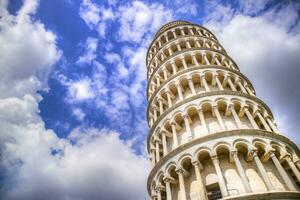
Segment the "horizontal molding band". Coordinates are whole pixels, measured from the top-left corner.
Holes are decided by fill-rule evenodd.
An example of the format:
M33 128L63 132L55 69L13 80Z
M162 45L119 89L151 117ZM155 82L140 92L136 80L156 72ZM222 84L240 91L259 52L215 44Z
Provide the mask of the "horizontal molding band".
M148 106L151 105L152 101L153 101L154 97L160 89L172 80L183 74L196 70L203 70L216 69L228 71L232 73L236 74L241 77L245 80L247 81L247 82L251 87L254 91L256 91L255 90L252 84L248 78L240 72L235 70L229 69L231 68L221 66L213 65L208 65L204 67L200 66L197 66L191 67L187 69L183 70L179 72L174 75L170 76L165 82L160 85L158 89L152 94L149 101L148 102ZM147 84L147 97L148 99L148 95L150 84Z
M297 156L298 155L300 154L299 149L295 143L291 140L285 136L280 134L263 130L249 129L240 129L238 130L231 130L219 132L212 134L206 135L192 140L184 144L179 146L160 159L151 170L147 180L147 186L148 192L150 195L150 190L151 182L155 175L159 172L160 168L172 158L178 154L183 152L193 146L198 145L205 142L220 138L228 137L241 136L257 136L258 138L263 137L277 139L285 143L290 145L296 152Z
M233 63L237 70L239 70L239 68L238 66L232 58L227 54L225 54L221 51L213 49L209 49L200 47L196 47L194 48L190 48L179 51L170 56L162 62L160 63L158 67L156 67L148 80L148 81L151 80L154 75L158 70L160 67L173 58L181 54L183 54L187 52L190 52L200 50L208 51L221 54L222 55L228 58ZM148 74L147 75L148 77Z
M181 35L183 36L179 36L175 38L174 38L163 44L160 50L156 52L152 58L149 63L153 62L152 61L155 57L160 51L163 47L169 45L171 43L176 42L174 41L179 40L185 38L204 38L214 42L218 44L225 52L227 55L227 53L225 49L221 44L216 41L211 39L211 38L205 36L193 35ZM148 63L147 65L147 69L149 68ZM206 48L209 49L214 49L212 48ZM147 63L147 61L145 62ZM148 73L148 70L147 71Z
M185 25L193 26L206 30L208 32L213 35L213 36L216 40L218 43L218 39L216 37L211 31L204 27L197 24L192 23L185 21L174 21L169 23L174 23L174 25L172 25L164 29L162 29L168 25L169 24L167 24L160 28L158 32L156 33L154 38L150 44L148 50L147 49L146 60L149 54L149 51L152 47L153 43L157 41L155 40L165 32L170 29L178 26L187 26ZM175 23L177 22L182 22L179 24Z
M268 112L271 116L273 119L273 115L272 112L268 106L261 100L258 97L247 94L241 92L229 91L212 91L214 92L210 92L198 94L191 97L187 98L180 102L167 109L163 114L158 117L154 123L149 131L147 138L147 149L149 150L150 139L156 127L161 120L167 115L174 110L182 105L194 100L207 97L209 96L228 95L243 97L250 99L257 102L263 106ZM149 123L149 111L150 107L148 105L147 112L147 119Z

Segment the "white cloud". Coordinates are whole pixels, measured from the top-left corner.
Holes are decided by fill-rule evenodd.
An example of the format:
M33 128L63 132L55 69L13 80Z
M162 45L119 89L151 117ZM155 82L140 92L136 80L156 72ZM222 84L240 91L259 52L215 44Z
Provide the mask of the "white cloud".
M173 17L172 11L167 9L161 4L155 3L148 5L140 1L133 1L132 3L126 6L121 6L119 9L120 17L120 22L121 26L118 34L121 41L137 42L135 43L141 42L145 35L146 34L152 33L158 29L162 25L166 22L171 20Z
M267 4L271 2L270 0L254 0L256 1L250 0L239 0L238 2L241 10L243 14L256 14L261 11L265 8Z
M197 9L198 7L195 1L193 0L176 0L172 3L176 4L174 5L175 7L175 12L179 14L188 14L194 16L198 15L197 14Z
M82 109L78 108L74 108L73 110L73 114L79 121L83 121L85 117L85 114Z
M100 36L104 38L105 36L108 21L113 21L116 17L111 7L107 8L106 7L97 5L97 4L90 0L83 0L80 6L80 15L82 19L83 19L90 29L90 30L94 30L98 31L99 35ZM108 3L113 6L113 1L112 3Z
M90 28L91 29L95 28L100 20L100 8L90 0L83 0L82 5L81 3L79 14L80 16Z
M56 46L56 38L54 34L46 29L41 22L33 21L29 15L34 13L37 3L32 1L25 1L19 15L15 17L7 13L6 8L7 2L1 2L0 9L2 16L0 23L1 30L0 35L1 48L0 55L1 84L0 91L0 130L1 158L0 167L5 178L1 192L1 197L8 200L16 200L55 199L59 200L72 199L76 200L85 199L114 199L118 200L147 199L147 194L145 185L147 172L149 162L143 157L136 155L132 148L131 144L121 140L118 133L105 129L99 130L91 128L87 129L81 128L75 129L67 139L58 138L54 131L46 129L43 121L39 115L39 109L38 104L41 99L36 92L45 87L51 67L58 61L60 53ZM92 79L83 78L75 82L62 75L58 75L60 81L74 90L73 95L78 99L84 99L92 97L91 87L98 89L100 94L107 92L100 87L106 80L105 68L99 63L95 61L93 65L94 74ZM74 114L81 118L83 117L81 111L75 109Z
M87 77L84 78L74 82L70 83L69 88L69 92L70 96L72 99L73 100L81 101L90 99L94 97L95 95L91 86L92 83L91 80Z
M206 26L211 29L214 30L220 42L237 63L240 67L241 72L245 74L253 83L258 95L270 106L273 111L280 130L290 138L294 138L298 144L300 140L298 132L297 124L300 117L300 110L297 102L300 100L300 94L297 89L298 81L300 74L299 66L300 60L299 54L300 50L300 31L292 28L297 18L295 14L296 5L292 11L292 5L287 5L277 9L273 9L266 14L256 17L250 17L239 14L235 15L222 26L217 22L213 24L210 20ZM290 26L282 25L276 22L281 20L282 16L285 16L283 21L287 20L287 22ZM273 16L272 21L270 16Z
M80 56L78 60L77 61L78 64L82 65L88 63L86 64L91 64L96 58L97 57L96 53L98 45L98 38L88 37L86 41L85 47L85 51L83 56Z
M37 21L33 22L29 15L35 12L36 5L36 1L24 1L24 5L18 13L16 17L9 14L6 10L6 0L2 4L0 9L2 13L0 21L0 68L0 97L5 98L5 97L16 96L21 97L27 93L31 93L38 89L42 86L46 87L48 73L50 72L52 66L60 57L61 53L56 46L56 36L50 31L45 29L44 25Z

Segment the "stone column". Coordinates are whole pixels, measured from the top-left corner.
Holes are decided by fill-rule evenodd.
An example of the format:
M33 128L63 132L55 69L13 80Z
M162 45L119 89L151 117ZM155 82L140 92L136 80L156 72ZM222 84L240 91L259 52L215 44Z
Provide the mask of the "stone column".
M174 29L173 31L172 29L172 31L174 38L177 38L177 36Z
M204 86L206 92L209 92L210 91L209 87L205 78L205 76L206 75L202 74L200 76L202 86Z
M190 89L192 94L195 95L196 93L192 79L193 78L188 78L188 82L189 86Z
M163 155L166 156L168 152L167 149L167 142L166 133L164 130L162 133L162 137L163 151Z
M187 65L186 61L184 56L180 57L181 60L183 65L183 68L186 69L188 68Z
M258 116L264 127L267 131L271 131L271 130L265 120L262 116L258 110L255 111L257 112L255 112L257 116Z
M178 145L178 141L176 127L176 123L175 122L171 122L170 124L172 129L172 133L173 139L174 147L175 149Z
M269 125L275 133L276 133L280 134L279 130L277 128L271 120L270 118L266 118L267 121Z
M209 134L209 130L208 130L204 114L202 108L201 108L197 110L198 112L198 114L201 124L205 131L205 133Z
M163 51L162 51L160 55L161 57L161 61L163 61L164 60L166 56Z
M158 40L158 46L161 47L162 45L160 40Z
M192 135L192 134L189 122L189 118L188 114L185 114L183 117L184 119L186 131L188 136L188 140L191 140L193 138Z
M166 94L168 103L168 107L169 109L172 105L172 101L170 93L170 91L167 91Z
M284 158L293 172L296 177L299 183L300 181L300 175L299 171L292 160L290 155L285 156Z
M151 159L152 167L154 167L156 162L155 161L155 150L154 149L150 149L151 155Z
M222 130L226 130L226 128L224 124L223 120L220 114L217 106L215 106L217 105L213 106L213 112L214 112L217 119L219 125Z
M200 48L201 46L200 42L198 41L200 40L195 40L196 46L196 47Z
M163 103L161 99L158 100L159 103L159 107L160 115L164 114L163 113Z
M182 101L183 100L183 96L180 83L176 83L177 92L179 97L179 100Z
M248 179L242 166L238 156L238 151L232 151L231 154L236 165L238 172L240 176L245 189L247 193L251 193L252 192Z
M229 76L228 79L229 80L227 80L230 87L232 91L237 91L236 88L230 78Z
M263 165L257 155L256 151L252 150L251 153L252 156L261 175L265 184L267 187L269 191L273 191L274 189L274 188L268 175Z
M196 176L197 182L200 198L202 200L207 200L206 191L205 186L204 186L200 171L200 162L198 161L193 161L192 164L193 164Z
M170 41L169 40L167 34L164 34L166 42Z
M184 36L185 34L183 29L181 28L180 30L182 35Z
M227 189L224 178L222 174L221 169L219 163L218 157L215 155L210 157L212 158L211 159L213 163L218 179L219 185L222 195L223 198L228 196L229 195Z
M298 169L300 170L300 159L294 162Z
M186 195L184 180L183 173L183 169L177 169L176 171L178 175L179 183L180 191L181 199L179 200L187 200Z
M154 108L154 121L158 120L157 119L157 111L155 107Z
M187 48L191 48L191 46L188 40L185 40L186 44L186 46Z
M245 88L242 84L240 80L237 80L237 83L241 89L243 93L247 93L246 89Z
M180 51L181 51L181 47L179 43L176 43L177 50Z
M196 66L199 66L199 64L195 54L193 54L195 53L191 54L192 58L193 61Z
M207 57L206 53L202 53L202 57L204 60L206 65L210 65L210 63Z
M222 66L221 65L220 61L219 61L217 56L215 55L214 54L214 59L218 66Z
M193 34L194 36L194 33L192 29L193 28L188 28L188 29L192 36Z
M238 130L239 129L242 129L242 127L243 129L242 124L239 117L236 112L233 105L230 105L230 108L233 116L237 125Z
M171 64L173 72L173 74L174 76L177 72L177 68L174 61L172 61Z
M278 171L285 183L288 189L292 191L296 191L297 190L291 181L286 172L283 168L279 161L273 152L274 151L270 151L269 154L269 155L271 158Z
M245 87L249 94L254 96L254 94L251 89L250 89L248 85Z
M252 115L248 109L249 108L245 107L244 108L245 113L251 124L254 129L259 129L259 128L254 119Z
M173 53L172 46L169 46L168 51L170 56L173 55L174 51Z
M156 140L155 144L156 156L156 161L158 162L160 159L160 153L159 144L159 140Z
M161 190L158 188L156 191L157 196L157 200L161 200Z
M223 89L224 91L224 89L219 79L219 75L215 75L215 79L218 87L220 91L221 90L222 91Z
M168 78L168 73L166 68L164 68L163 71L163 75L165 80L169 79Z
M164 177L164 181L166 185L166 196L167 200L172 200L171 185L170 180L167 176L165 179Z
M203 34L202 34L200 29L197 29L197 33L201 36L203 36Z

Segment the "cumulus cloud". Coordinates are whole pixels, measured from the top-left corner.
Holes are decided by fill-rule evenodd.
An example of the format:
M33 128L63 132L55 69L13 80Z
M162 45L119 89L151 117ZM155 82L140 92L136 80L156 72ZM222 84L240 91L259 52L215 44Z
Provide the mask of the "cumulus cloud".
M134 1L130 4L125 6L121 6L119 9L120 17L120 24L121 26L118 34L121 41L137 42L135 43L141 42L145 35L147 33L156 31L160 26L174 18L171 11L165 8L162 4L154 3L148 5L140 1Z
M61 199L108 199L117 200L146 199L145 183L148 166L148 161L143 157L136 155L132 148L130 141L125 142L121 140L118 133L109 129L79 128L72 131L67 139L60 139L54 131L45 128L44 122L39 115L39 103L41 98L36 92L47 87L48 76L53 66L58 60L61 54L56 45L56 35L45 28L42 23L31 18L39 2L27 0L15 17L6 11L8 1L0 2L1 17L0 22L0 40L1 44L0 55L0 69L1 73L0 80L0 142L1 160L0 165L1 177L5 177L5 182L1 186L1 198L10 200ZM83 78L73 82L61 74L58 75L60 81L70 87L71 93L79 100L87 99L93 96L94 91L101 94L106 92L101 86L106 78L105 69L100 63L93 61L93 68L94 72L91 80ZM74 113L79 119L83 119L84 115L79 108L75 108Z
M84 47L85 49L85 51L83 55L78 58L77 63L81 65L86 64L90 64L95 60L97 56L96 53L98 45L98 39L96 38L88 37L86 41L86 43Z
M50 31L45 28L43 24L37 21L33 22L30 16L30 14L34 13L36 9L36 1L24 1L24 6L20 10L16 16L11 15L7 12L6 7L8 3L7 1L3 1L0 10L1 15L0 26L0 67L0 97L4 98L11 96L16 96L21 97L28 92L32 93L34 91L38 89L42 86L46 86L47 78L53 64L60 58L61 52L57 49L56 42L56 36Z
M75 82L70 83L69 90L70 95L72 99L72 100L76 100L80 101L89 99L94 97L95 95L92 89L91 88L91 81L88 77L81 79Z
M299 5L284 4L271 9L262 15L254 17L248 16L241 13L237 13L225 19L220 27L220 22L208 20L206 26L213 30L222 44L228 52L237 62L240 67L241 72L245 74L252 81L257 92L258 97L260 97L270 106L273 111L280 130L285 134L291 138L296 138L295 141L299 143L300 139L298 132L297 123L300 117L300 110L298 104L300 98L300 94L297 89L297 82L300 75L299 65L300 61L299 55L300 51L300 35L299 30L294 29L293 27L297 28L297 21L298 17L296 14ZM219 5L223 9L231 10L233 8ZM288 21L285 25L281 25L284 20ZM213 17L216 14L212 13Z
M57 152L54 157L47 151L42 152L38 151L35 156L23 163L16 178L18 184L11 188L6 195L6 199L69 199L91 199L104 199L119 200L146 199L146 189L143 184L146 180L146 176L145 169L149 168L148 163L144 157L136 156L134 152L131 150L130 143L125 143L120 140L118 133L103 129L104 130L78 128L71 132L68 138L75 145L71 145L68 141L61 142L59 146L54 150ZM49 148L43 148L45 151ZM38 150L41 150L40 145Z
M99 6L99 5L90 0L83 0L80 6L80 11L79 13L81 17L85 22L91 30L95 30L98 31L99 35L104 38L105 36L107 26L108 26L107 22L113 20L117 17L116 16L111 7L107 8L103 6ZM109 5L114 5L114 3L109 3Z
M90 0L83 0L82 5L81 3L79 14L81 17L85 22L91 29L95 28L100 20L100 8Z

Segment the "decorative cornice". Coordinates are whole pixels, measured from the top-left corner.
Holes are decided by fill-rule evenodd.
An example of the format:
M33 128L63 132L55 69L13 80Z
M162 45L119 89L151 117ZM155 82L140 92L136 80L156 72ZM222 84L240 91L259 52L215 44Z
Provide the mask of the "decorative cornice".
M154 75L159 68L171 59L178 55L182 54L186 52L199 50L203 50L219 53L226 57L230 60L231 60L234 65L238 71L239 69L239 68L237 64L235 62L229 55L224 53L224 52L217 50L213 49L209 49L200 47L195 47L197 48L191 48L182 50L175 53L168 57L164 61L160 63L158 67L156 67L148 80L148 81L151 80ZM147 78L148 76L148 71L147 73Z
M204 98L209 96L228 95L238 96L247 98L257 102L261 104L268 112L271 116L273 119L273 115L272 112L268 106L261 100L258 97L247 94L241 92L229 91L211 91L213 92L208 92L195 95L191 97L187 98L180 102L167 109L162 115L160 115L154 123L149 131L147 139L147 149L149 150L150 139L155 129L158 124L164 117L177 108L186 103L197 99ZM149 122L149 111L150 107L148 104L147 113L147 119Z
M225 49L221 44L216 41L215 41L210 38L205 36L189 35L183 35L181 36L176 37L178 38L174 38L165 43L164 44L159 51L156 52L153 56L149 63L153 62L152 61L155 57L161 50L163 47L168 45L178 40L185 38L204 38L211 41L216 42L221 48L222 46L222 50L227 54L226 50ZM147 66L147 70L149 67L147 63L147 59L146 61ZM206 48L209 49L214 49L212 48Z
M154 39L152 41L149 46L148 50L147 51L146 58L146 62L147 64L147 59L149 54L149 50L151 49L153 44L160 35L167 30L174 27L182 25L186 25L195 26L205 30L211 34L213 35L213 36L216 40L218 42L217 38L215 36L211 31L204 27L197 24L195 24L185 21L175 21L171 22L161 27L155 35ZM170 25L167 27L168 24L170 24L173 23L175 24Z
M189 68L176 73L176 74L169 77L165 82L161 84L151 96L151 97L148 102L148 105L151 105L152 101L159 90L170 81L185 73L187 73L191 71L198 70L203 70L218 69L228 71L232 73L236 74L240 76L245 80L247 81L247 82L254 91L255 93L255 90L252 84L248 78L240 72L232 69L230 69L227 67L215 65L206 65L205 67L201 66L197 66L191 67ZM149 95L148 95L150 84L147 84L147 99Z
M290 145L294 149L296 154L299 156L300 154L299 149L295 143L291 140L283 135L272 132L262 130L250 129L241 129L237 130L232 130L219 132L212 134L206 135L192 140L179 146L160 159L151 170L147 180L147 185L148 193L150 192L150 188L151 182L154 177L156 173L158 173L160 168L173 157L182 152L193 146L198 145L205 142L220 138L236 136L252 136L265 137L270 138L277 139Z

